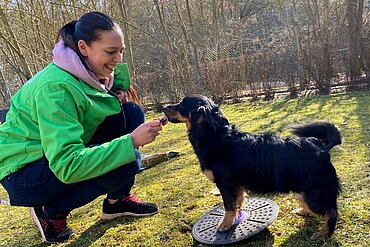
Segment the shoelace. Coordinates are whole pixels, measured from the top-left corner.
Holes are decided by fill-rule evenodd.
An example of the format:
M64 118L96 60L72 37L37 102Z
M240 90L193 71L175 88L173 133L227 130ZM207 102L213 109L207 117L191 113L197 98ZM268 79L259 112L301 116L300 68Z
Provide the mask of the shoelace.
M121 199L121 201L126 202L131 202L135 203L140 204L142 201L134 196L135 195L130 194L130 195L126 197Z
M61 232L66 229L67 224L66 220L49 220L50 224L51 222L57 232Z

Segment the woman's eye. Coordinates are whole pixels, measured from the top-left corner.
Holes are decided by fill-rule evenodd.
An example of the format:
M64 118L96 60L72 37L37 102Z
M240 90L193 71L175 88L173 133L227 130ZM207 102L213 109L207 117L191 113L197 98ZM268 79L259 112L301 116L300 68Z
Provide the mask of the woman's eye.
M115 52L116 51L107 51L107 53L113 55Z

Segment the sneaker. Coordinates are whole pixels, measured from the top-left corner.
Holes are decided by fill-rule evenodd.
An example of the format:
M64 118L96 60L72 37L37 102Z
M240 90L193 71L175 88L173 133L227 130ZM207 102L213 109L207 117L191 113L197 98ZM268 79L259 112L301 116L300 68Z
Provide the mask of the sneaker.
M42 207L31 207L30 212L31 216L37 225L44 241L48 243L57 243L65 241L75 234L67 225L66 218L55 220L50 219L43 211Z
M138 199L132 195L123 198L117 201L113 204L109 203L107 197L103 203L103 209L102 220L111 220L118 217L123 216L148 216L156 214L158 211L157 205L150 203L145 203Z

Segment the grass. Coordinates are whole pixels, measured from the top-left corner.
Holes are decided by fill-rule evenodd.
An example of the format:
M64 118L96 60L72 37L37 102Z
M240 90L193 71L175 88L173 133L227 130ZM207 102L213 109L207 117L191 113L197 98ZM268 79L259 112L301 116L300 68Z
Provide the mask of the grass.
M280 195L271 197L280 207L278 218L268 229L236 246L297 246L301 247L316 246L370 246L370 175L370 162L369 158L370 140L370 93L360 93L340 94L328 97L323 96L311 98L277 100L270 102L246 102L235 104L222 105L222 109L232 123L249 132L273 131L284 136L290 135L286 128L291 125L307 121L322 120L330 120L340 128L343 138L342 149L335 148L331 151L332 161L342 182L343 190L339 198L340 219L333 237L315 241L308 238L322 226L321 218L312 217L302 218L289 212L298 206L292 195ZM181 156L145 171L137 176L137 181L132 192L141 199L157 203L161 209L158 215L146 218L120 218L107 223L99 221L103 196L84 207L74 210L68 224L77 232L77 237L57 246L190 246L199 244L193 242L191 233L192 227L199 218L221 202L221 198L210 193L213 186L200 171L199 164L187 139L184 125L167 124L154 143L143 147L142 152L147 153L164 152L172 150L181 152ZM44 246L37 229L29 216L26 208L18 207L0 206L0 246ZM157 113L147 113L147 120L161 115ZM0 186L0 198L6 198L6 192Z

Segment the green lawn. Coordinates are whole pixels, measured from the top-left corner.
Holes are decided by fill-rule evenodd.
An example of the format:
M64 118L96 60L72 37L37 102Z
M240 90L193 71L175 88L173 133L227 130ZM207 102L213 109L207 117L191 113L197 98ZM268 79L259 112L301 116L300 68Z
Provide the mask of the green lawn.
M321 219L314 217L302 218L289 212L298 206L292 195L282 195L271 197L280 207L278 218L268 229L237 246L366 246L370 246L370 160L369 156L370 142L370 93L350 93L327 97L323 96L311 98L283 100L277 100L270 102L245 102L236 104L222 105L222 109L232 123L249 132L271 131L286 136L290 135L287 127L294 124L317 120L330 120L340 128L343 138L342 148L331 149L332 161L342 182L343 191L339 198L340 219L333 237L315 241L309 240L310 236L322 226ZM199 218L221 202L221 198L210 194L210 190L214 187L200 171L198 162L188 141L184 125L176 125L169 123L154 143L146 146L141 150L145 153L164 152L172 150L180 152L181 156L145 171L138 176L133 192L141 199L157 203L161 209L157 215L146 218L124 218L105 223L99 221L103 196L91 203L74 211L69 219L69 224L77 233L77 237L59 246L186 246L197 245L193 240L191 234L192 227ZM0 206L0 246L46 246L42 242L38 231L28 214L27 208ZM163 114L147 113L147 119L161 116ZM6 198L6 194L1 186L0 198Z

